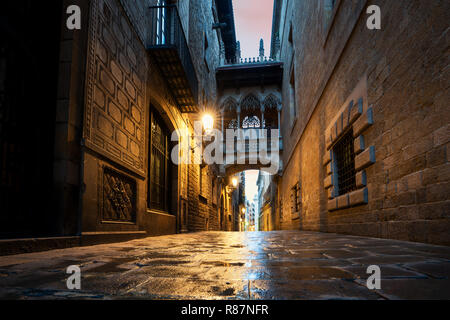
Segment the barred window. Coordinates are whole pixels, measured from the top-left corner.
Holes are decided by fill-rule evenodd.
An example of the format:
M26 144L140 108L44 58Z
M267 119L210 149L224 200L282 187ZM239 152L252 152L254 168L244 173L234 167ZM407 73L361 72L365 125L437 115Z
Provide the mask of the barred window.
M355 156L354 147L353 130L351 129L339 140L333 149L335 161L335 166L337 169L337 178L338 182L337 189L339 196L355 190L356 188Z
M157 6L161 6L158 8L157 15L156 20L157 18L157 29L156 40L158 45L162 45L166 44L166 30L168 21L167 12L167 8L163 8L163 6L166 6L166 0L157 0Z
M284 215L283 208L283 200L280 200L279 204L280 212L280 217L282 221L283 218L283 213Z
M300 211L301 207L302 200L301 199L301 185L299 181L295 186L291 188L291 209L292 213L296 213Z

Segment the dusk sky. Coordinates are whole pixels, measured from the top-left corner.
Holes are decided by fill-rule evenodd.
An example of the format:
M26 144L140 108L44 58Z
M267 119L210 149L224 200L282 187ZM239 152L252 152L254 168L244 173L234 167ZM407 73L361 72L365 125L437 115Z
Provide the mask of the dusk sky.
M246 58L259 57L259 41L262 37L264 40L265 57L270 55L270 45L272 29L273 5L273 0L233 0L234 18L234 22L236 26L236 40L241 42L241 57ZM258 178L258 171L246 171L246 194L249 200L253 199L254 195L258 192L256 185L256 181Z
M265 56L270 56L270 48L274 0L233 0L233 4L237 41L240 41L241 47L241 58L259 57L259 43L261 38L264 38ZM258 177L258 171L246 171L246 196L251 201L257 192L256 182Z
M237 39L241 44L241 56L244 58L259 56L259 42L262 37L264 39L265 51L265 56L270 56L270 47L272 23L273 11L273 0L233 0L233 5Z

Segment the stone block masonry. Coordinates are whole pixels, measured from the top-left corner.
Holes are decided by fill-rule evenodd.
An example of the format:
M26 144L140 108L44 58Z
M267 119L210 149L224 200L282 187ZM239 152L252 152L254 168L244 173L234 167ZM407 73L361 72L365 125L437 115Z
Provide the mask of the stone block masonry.
M282 124L284 141L283 162L285 166L280 189L282 193L289 192L290 177L300 175L305 195L302 205L307 209L302 215L299 228L303 230L316 230L450 245L450 179L449 175L450 131L448 64L446 36L448 25L448 5L440 1L433 2L416 0L407 2L381 0L376 3L382 10L382 30L367 30L365 8L374 2L367 0L349 2L341 1L333 16L324 18L322 1L290 1L287 10L293 14L283 17L279 25L288 27L279 30L282 45L282 60L289 62L295 49L294 61L299 120L295 128L289 126L288 112L283 112ZM354 138L356 191L334 199L331 189L333 181L332 147L350 125L353 129ZM283 101L289 101L289 89L283 88ZM293 41L291 49L288 39L291 24L293 29ZM284 81L288 84L290 73L285 72ZM351 96L359 88L360 96ZM318 42L317 34L324 33Z
M211 201L212 189L213 168L207 168L207 177L202 177L199 165L178 165L167 180L168 204L165 210L157 210L149 202L150 174L149 170L152 154L150 139L150 108L168 131L183 130L193 130L189 117L181 113L176 105L172 92L147 48L148 18L148 7L157 3L149 0L93 0L90 6L88 52L83 136L86 149L84 172L85 191L83 195L83 232L146 231L150 236L187 231L219 230L218 211ZM204 70L203 47L204 26L213 22L211 7L201 1L190 7L187 1L181 1L179 8L184 14L180 16L199 82L199 91L207 97L214 101L216 93L214 74ZM131 218L124 222L123 215L116 212L122 210L110 206L109 196L124 200L126 209L132 208ZM210 51L218 51L219 41L214 41L215 32L209 25ZM220 55L212 54L209 64L214 70ZM104 179L105 171L114 170L117 174L114 179ZM115 189L123 183L126 187L132 185L134 191L127 190L120 192ZM108 217L122 217L112 221L104 221L105 211ZM202 187L206 201L199 197L201 181ZM186 141L182 143L186 149L190 141ZM127 199L133 200L129 206Z
M327 194L329 199L336 197L336 202L328 201L328 211L340 210L356 206L368 204L368 188L360 189L367 184L367 176L366 171L361 171L371 166L376 162L375 151L375 147L371 146L364 151L365 147L364 132L373 125L373 107L367 108L367 103L365 103L366 91L366 79L362 79L339 111L334 123L334 125L332 120L330 127L326 130L327 148L331 150L326 152L326 156L330 155L331 162L326 165L325 170L327 177L325 178L324 187L328 190ZM343 134L349 131L353 132L353 140L354 154L348 154L347 156L354 157L354 165L356 185L357 191L343 195L335 194L334 190L339 190L339 184L338 177L339 165L333 148L340 140ZM334 191L330 192L331 187Z

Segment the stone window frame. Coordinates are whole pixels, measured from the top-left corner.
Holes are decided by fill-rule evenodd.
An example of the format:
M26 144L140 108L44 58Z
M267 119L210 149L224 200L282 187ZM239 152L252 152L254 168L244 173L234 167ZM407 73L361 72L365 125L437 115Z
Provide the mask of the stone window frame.
M355 191L356 187L356 175L354 163L355 159L354 147L353 132L351 127L345 131L332 148L334 157L332 158L336 160L336 165L334 166L337 178L337 182L338 188L335 188L335 193L340 195Z
M327 206L329 212L357 206L367 205L369 197L368 178L366 169L373 165L376 161L375 154L375 146L366 146L364 134L374 123L373 110L373 106L368 104L367 97L367 78L364 77L339 111L334 119L330 122L325 134L325 140L326 150L323 159L323 165L325 169L325 174L324 187L327 192L328 203ZM348 132L352 128L353 132L355 159L356 185L356 190L342 195L337 194L338 185L336 161L333 148L343 135Z

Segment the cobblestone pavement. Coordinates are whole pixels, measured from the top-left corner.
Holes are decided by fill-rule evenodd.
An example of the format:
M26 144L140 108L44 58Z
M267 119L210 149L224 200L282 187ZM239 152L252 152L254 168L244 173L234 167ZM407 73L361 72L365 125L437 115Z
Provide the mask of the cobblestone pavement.
M147 238L127 242L0 257L0 299L213 299L450 299L450 247L437 246L406 242L332 234L292 231L242 233L210 232ZM66 286L66 268L71 265L80 265L82 274L81 283L82 288L78 291L68 290ZM366 272L369 265L379 265L382 273L381 289L373 291L366 288L366 281L369 276Z

